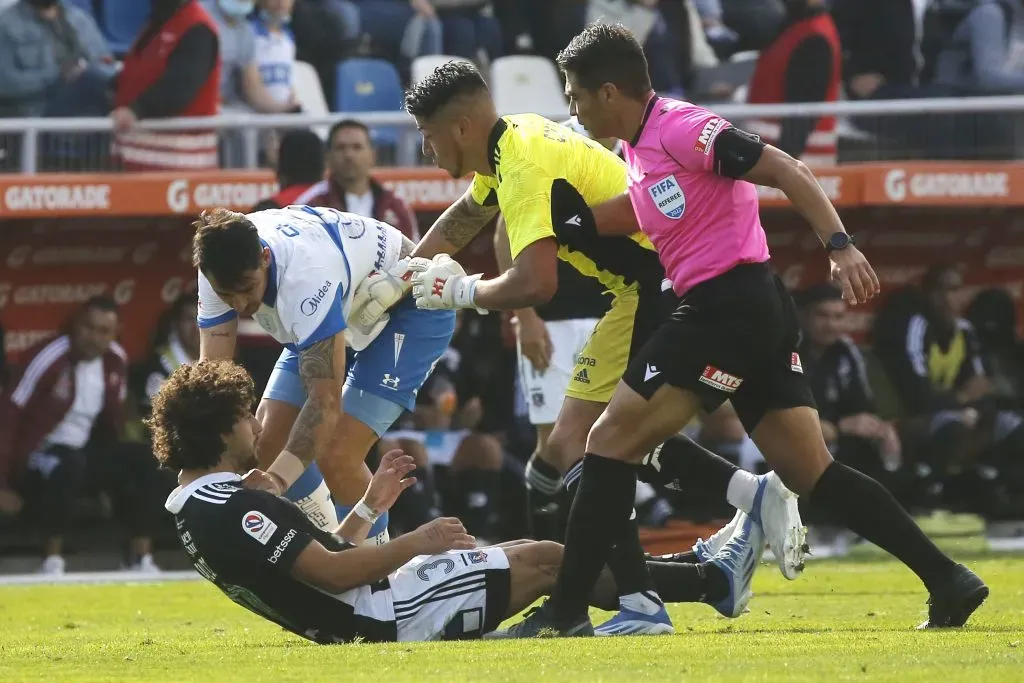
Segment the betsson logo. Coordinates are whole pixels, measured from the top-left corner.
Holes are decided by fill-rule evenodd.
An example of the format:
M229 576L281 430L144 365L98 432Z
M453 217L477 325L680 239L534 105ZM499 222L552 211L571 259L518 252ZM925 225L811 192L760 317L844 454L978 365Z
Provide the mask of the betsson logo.
M902 202L910 198L985 198L1008 197L1010 193L1009 176L1006 172L986 172L908 173L905 169L897 168L886 173L883 182L886 195L892 202Z

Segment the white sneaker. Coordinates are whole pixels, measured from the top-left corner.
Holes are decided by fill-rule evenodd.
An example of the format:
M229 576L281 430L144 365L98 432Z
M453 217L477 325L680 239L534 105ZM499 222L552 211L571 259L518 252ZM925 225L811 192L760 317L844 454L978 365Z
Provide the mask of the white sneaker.
M60 576L65 574L66 563L63 557L59 555L49 555L44 560L38 573L53 576Z
M760 481L750 516L761 526L764 536L778 563L780 571L786 579L795 580L803 570L805 557L806 530L802 523L798 507L796 494L788 490L773 471L759 477Z
M699 562L707 562L722 549L736 531L741 523L745 515L742 510L737 510L735 515L729 523L721 528L706 540L699 538L692 548Z
M155 561L152 555L148 553L139 558L139 560L126 568L127 571L144 574L160 574L161 570Z

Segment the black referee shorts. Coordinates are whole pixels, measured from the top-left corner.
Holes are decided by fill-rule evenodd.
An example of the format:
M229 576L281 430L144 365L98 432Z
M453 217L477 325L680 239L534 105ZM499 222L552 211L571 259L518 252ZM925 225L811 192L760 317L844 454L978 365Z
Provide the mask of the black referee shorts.
M683 296L675 310L631 361L623 378L627 385L648 399L665 383L695 393L707 411L714 411L726 400L730 399L747 432L751 433L767 411L803 406L815 407L814 399L797 351L800 329L794 304L769 262L740 265L721 275L698 285Z

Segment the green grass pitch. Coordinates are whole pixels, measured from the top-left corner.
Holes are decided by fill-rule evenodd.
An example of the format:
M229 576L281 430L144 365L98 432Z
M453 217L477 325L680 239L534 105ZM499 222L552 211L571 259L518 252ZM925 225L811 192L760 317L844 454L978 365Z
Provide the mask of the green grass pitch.
M993 593L965 630L921 633L912 629L924 617L926 595L913 576L896 562L868 559L812 563L800 580L786 583L772 566L761 566L749 614L728 621L703 604L670 608L678 632L675 636L498 642L363 644L325 647L309 644L237 607L206 582L112 585L0 587L0 681L210 681L328 681L418 682L532 681L847 681L1024 681L1024 557L973 559L969 563L989 584Z

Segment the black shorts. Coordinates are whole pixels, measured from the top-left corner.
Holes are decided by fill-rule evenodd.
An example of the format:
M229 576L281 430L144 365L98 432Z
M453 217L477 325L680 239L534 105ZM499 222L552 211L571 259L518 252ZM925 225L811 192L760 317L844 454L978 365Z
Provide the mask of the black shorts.
M721 275L696 286L682 297L674 313L663 323L629 365L623 378L627 385L648 399L665 383L694 392L700 399L705 410L712 411L729 399L749 434L767 411L802 406L815 407L814 399L797 351L800 329L794 303L769 263L740 265Z

